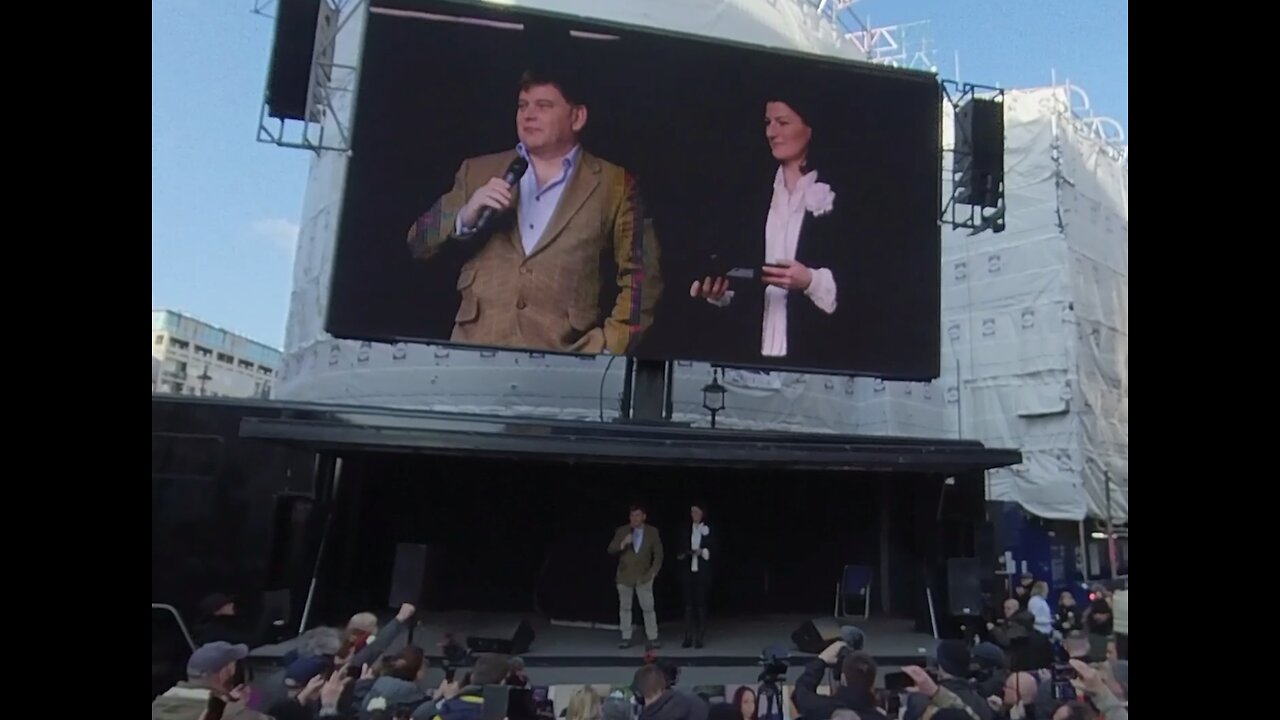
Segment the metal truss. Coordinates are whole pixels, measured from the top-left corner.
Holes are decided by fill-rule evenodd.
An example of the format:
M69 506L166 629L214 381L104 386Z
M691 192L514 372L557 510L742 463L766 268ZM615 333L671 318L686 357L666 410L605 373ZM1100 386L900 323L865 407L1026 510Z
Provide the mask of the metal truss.
M854 0L798 0L816 11L818 16L831 22L836 28L842 39L851 43L872 63L897 67L936 72L936 49L933 44L930 22L924 21L874 28L868 19L860 16L853 10Z
M368 11L368 0L322 0L313 53L305 116L302 120L270 117L267 105L267 92L264 86L257 136L257 141L283 147L303 149L318 153L322 151L348 152L351 148L351 125L358 68L356 64L335 63L337 39L351 18ZM263 17L274 18L277 0L253 0L252 13Z
M985 207L979 197L976 204L971 204L961 181L962 167L969 167L972 163L956 163L956 157L961 151L955 150L956 146L972 147L972 143L965 143L961 137L956 136L951 150L943 149L943 153L952 152L951 173L951 193L941 212L940 223L949 225L955 228L971 230L970 235L975 235L987 230L997 233L1005 230L1006 203L1003 173L997 178L998 186L995 190L997 199L995 208ZM979 92L991 97L982 98L1004 104L1004 93L1002 89L968 83L961 84L955 81L943 80L941 84L944 96L954 111L977 98ZM963 128L957 127L957 132L964 132Z

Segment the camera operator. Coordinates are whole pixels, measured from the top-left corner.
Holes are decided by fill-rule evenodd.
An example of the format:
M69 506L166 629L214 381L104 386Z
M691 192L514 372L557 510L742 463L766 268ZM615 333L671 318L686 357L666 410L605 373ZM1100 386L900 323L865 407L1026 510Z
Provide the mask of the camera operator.
M708 707L705 701L695 695L678 691L670 686L669 671L658 662L642 665L634 675L633 688L640 694L644 701L644 705L639 715L639 720L706 720L708 713Z
M1077 693L1084 698L1088 705L1097 710L1101 720L1128 720L1127 710L1106 685L1102 677L1097 670L1078 659L1073 659L1068 663L1074 672L1071 682ZM1059 720L1062 716L1072 717L1072 711L1063 712L1079 701L1074 701L1059 707L1051 717L1051 720Z
M1069 663L1073 660L1087 662L1091 647L1088 638L1080 630L1069 633L1062 642L1061 651L1065 653L1065 657L1059 656L1059 660L1052 663L1050 673L1041 672L1041 683L1038 689L1036 700L1036 718L1051 718L1060 706L1076 699L1077 695L1070 681L1074 675Z
M826 648L818 657L806 664L804 671L796 681L792 699L800 715L806 720L828 720L837 710L844 709L853 711L863 720L886 717L876 705L874 690L878 669L876 664L870 655L861 651L844 653L848 645L842 641L836 641ZM830 696L819 695L817 690L828 668L836 665L843 653L845 658L841 664L839 684Z
M940 642L936 650L937 676L936 685L948 691L958 698L979 720L992 720L993 714L987 701L978 694L969 676L971 672L971 656L968 646L961 640L946 639ZM903 720L920 720L923 716L931 703L929 698L918 693L909 696Z
M937 720L950 715L957 716L962 714L970 720L981 720L991 715L981 716L970 707L957 694L942 686L924 669L916 666L906 666L901 669L910 677L914 684L911 689L904 717L913 717L929 720ZM916 709L911 709L914 704Z

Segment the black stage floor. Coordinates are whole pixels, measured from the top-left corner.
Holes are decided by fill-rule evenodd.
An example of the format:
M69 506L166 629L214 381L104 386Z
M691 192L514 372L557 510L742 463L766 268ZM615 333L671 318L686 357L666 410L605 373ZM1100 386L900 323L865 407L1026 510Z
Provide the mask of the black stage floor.
M662 647L658 654L684 667L744 668L757 666L763 648L781 643L792 651L791 665L802 665L809 656L798 651L791 642L791 633L812 616L790 615L770 615L739 618L712 619L707 627L706 646L702 649L682 649L683 627L681 622L660 623ZM629 649L619 649L620 634L616 629L566 626L526 616L535 632L535 638L529 650L521 655L529 668L634 668L644 655L644 632L638 626L633 638L637 645ZM858 619L847 622L860 628L866 635L865 650L872 654L880 665L888 667L916 663L931 652L937 643L931 635L915 632L911 620L872 617L866 621ZM489 613L444 613L422 618L413 631L413 642L423 648L430 659L441 658L437 644L447 632L461 638L469 634L484 635L488 631L513 627L523 616ZM265 662L283 655L292 648L294 640L255 649L254 656ZM392 650L403 647L407 637L403 635L392 645Z

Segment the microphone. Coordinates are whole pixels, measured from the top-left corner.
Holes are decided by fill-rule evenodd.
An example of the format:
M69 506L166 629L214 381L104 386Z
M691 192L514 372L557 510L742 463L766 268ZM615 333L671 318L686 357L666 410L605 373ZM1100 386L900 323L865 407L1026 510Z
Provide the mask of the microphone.
M513 187L519 182L528 167L528 161L522 156L517 155L508 167L503 177L504 182ZM477 234L487 230L493 221L493 217L497 214L494 208L486 206L481 209L473 232Z

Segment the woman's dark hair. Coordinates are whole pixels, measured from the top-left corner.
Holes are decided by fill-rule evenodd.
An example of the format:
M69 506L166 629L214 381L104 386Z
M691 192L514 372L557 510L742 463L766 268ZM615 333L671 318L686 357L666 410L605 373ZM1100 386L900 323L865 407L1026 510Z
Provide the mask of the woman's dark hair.
M741 718L741 705L744 698L747 693L751 693L758 703L758 696L755 689L749 686L743 685L736 690L732 699L732 706L735 712L735 717ZM757 714L758 716L758 707Z
M824 125L821 117L820 104L811 100L803 93L784 89L766 95L765 103L784 103L812 130L804 163L801 169L805 173L817 170L822 177L824 168L822 161Z

